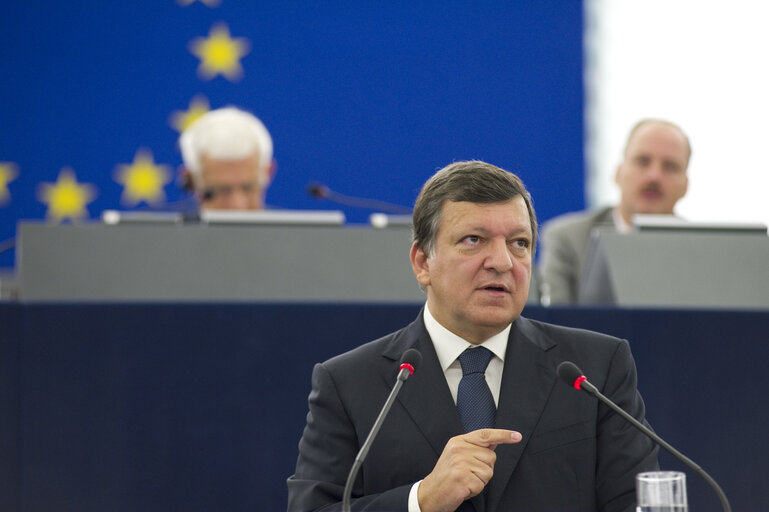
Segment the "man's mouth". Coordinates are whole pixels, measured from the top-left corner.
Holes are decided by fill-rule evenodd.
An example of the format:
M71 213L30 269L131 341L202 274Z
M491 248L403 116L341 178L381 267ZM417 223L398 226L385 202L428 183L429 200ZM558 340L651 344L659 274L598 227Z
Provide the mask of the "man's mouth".
M508 292L508 290L505 286L501 285L490 285L480 288L487 291L500 292Z
M641 193L642 197L649 199L657 199L662 196L662 192L659 188L655 187L650 187L642 190Z

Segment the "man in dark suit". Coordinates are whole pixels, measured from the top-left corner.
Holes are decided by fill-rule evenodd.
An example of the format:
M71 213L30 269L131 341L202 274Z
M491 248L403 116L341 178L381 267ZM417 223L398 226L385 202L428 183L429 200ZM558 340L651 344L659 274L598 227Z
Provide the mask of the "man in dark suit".
M288 479L288 511L339 510L348 471L394 383L400 356L409 348L417 348L424 357L420 366L404 386L358 474L353 487L352 510L428 512L472 511L537 512L573 511L630 512L634 509L634 477L639 472L657 469L657 447L599 402L557 381L556 366L566 359L580 365L598 388L636 418L644 422L644 404L637 391L635 366L626 341L595 333L532 321L520 316L527 298L538 226L529 195L517 176L486 163L474 161L453 163L437 173L424 185L414 209L414 239L410 254L414 274L427 295L427 303L417 319L407 327L314 367L307 422L301 441L295 474ZM470 369L469 359L485 359L485 369Z

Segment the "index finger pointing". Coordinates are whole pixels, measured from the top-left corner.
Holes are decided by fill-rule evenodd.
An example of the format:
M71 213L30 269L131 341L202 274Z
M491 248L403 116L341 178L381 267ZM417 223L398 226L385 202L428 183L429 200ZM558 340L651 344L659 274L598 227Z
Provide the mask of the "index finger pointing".
M479 446L486 447L495 446L499 444L513 444L521 441L522 436L519 432L505 429L480 429L463 435L466 441Z

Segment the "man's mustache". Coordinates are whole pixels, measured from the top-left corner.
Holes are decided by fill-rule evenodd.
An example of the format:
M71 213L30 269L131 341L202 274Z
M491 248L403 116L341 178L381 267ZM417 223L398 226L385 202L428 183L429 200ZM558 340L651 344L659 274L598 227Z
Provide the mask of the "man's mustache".
M653 183L646 186L642 189L642 193L653 192L653 193L662 194L662 190L660 186L655 183Z

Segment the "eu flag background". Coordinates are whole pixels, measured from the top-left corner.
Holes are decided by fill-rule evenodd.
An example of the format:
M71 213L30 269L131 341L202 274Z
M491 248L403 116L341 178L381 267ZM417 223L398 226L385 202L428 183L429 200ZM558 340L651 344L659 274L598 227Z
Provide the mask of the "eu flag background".
M366 222L371 211L334 205L308 196L306 189L309 182L322 182L336 192L411 206L423 181L439 168L455 160L483 159L519 174L531 190L540 220L583 207L583 163L582 6L580 2L465 2L311 2L208 0L141 0L126 2L28 0L0 6L0 94L4 103L0 113L0 241L14 238L19 219L71 222L97 221L103 209L164 209L187 197L176 182L181 158L177 145L179 129L203 111L232 104L261 117L274 139L278 173L266 197L269 205L293 209L343 209L349 222ZM0 267L13 266L13 250L0 254Z

